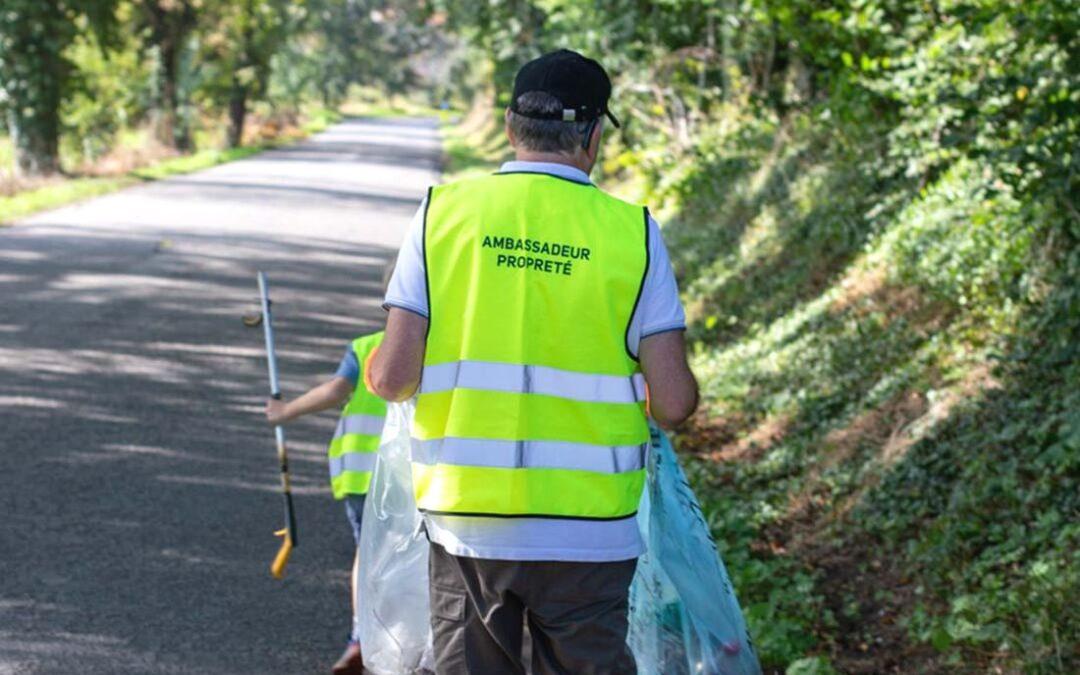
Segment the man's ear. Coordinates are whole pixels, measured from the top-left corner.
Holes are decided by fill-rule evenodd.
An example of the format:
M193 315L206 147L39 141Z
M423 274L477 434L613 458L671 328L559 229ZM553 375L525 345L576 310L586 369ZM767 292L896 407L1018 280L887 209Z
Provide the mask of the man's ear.
M516 139L515 139L511 128L510 121L512 113L509 107L507 107L504 114L504 128L506 136L511 147L516 147Z

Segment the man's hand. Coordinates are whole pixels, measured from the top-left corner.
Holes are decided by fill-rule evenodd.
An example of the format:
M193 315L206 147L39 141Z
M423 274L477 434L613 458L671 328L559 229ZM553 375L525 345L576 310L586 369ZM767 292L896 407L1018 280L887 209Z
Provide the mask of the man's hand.
M265 412L268 423L272 426L277 426L285 424L290 418L287 414L287 403L283 400L269 398L266 403Z

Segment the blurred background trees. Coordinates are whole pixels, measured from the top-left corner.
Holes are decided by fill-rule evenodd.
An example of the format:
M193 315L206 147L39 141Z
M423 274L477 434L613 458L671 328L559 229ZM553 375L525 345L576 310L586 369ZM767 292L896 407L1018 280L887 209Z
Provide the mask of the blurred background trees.
M416 52L431 42L425 21L430 11L421 3L366 0L59 0L11 0L0 10L0 128L8 138L13 170L24 176L47 175L94 161L125 141L135 130L144 129L165 149L184 153L198 146L223 142L231 146L242 144L251 107L265 106L263 118L279 116L278 124L295 119L304 107L316 104L334 108L347 98L351 87L364 86L401 94L418 83L412 61Z
M304 8L286 0L242 0L238 2L227 0L207 1L203 7L199 61L204 64L203 91L212 108L225 108L228 118L227 143L234 147L240 144L250 103L265 96L269 83L271 59L281 48L287 37L297 32L304 17Z
M129 23L135 34L141 36L141 46L154 68L152 114L155 134L159 141L178 150L189 150L192 144L190 122L182 113L181 67L192 33L197 26L197 9L202 5L195 0L138 0L132 3L131 16Z
M3 104L5 123L16 150L16 164L19 170L28 173L52 173L58 169L58 147L61 130L61 108L68 101L77 85L80 74L68 51L81 33L95 32L97 40L104 45L113 27L112 7L108 0L88 0L84 2L13 0L0 9L0 100Z

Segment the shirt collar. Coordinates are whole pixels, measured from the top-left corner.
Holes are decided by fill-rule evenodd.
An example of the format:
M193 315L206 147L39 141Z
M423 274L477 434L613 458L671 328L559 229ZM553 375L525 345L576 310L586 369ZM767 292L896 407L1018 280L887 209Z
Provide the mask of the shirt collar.
M524 161L507 161L501 167L498 173L543 173L579 183L586 184L591 184L588 174L578 168L563 164L548 162Z

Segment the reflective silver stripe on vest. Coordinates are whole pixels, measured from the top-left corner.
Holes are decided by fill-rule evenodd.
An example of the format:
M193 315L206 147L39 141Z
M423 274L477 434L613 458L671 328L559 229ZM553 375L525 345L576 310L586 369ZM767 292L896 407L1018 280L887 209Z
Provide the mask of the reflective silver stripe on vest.
M441 464L506 468L549 468L592 471L606 473L621 473L642 469L645 465L647 444L626 446L606 446L554 441L518 441L460 438L445 438L423 441L412 439L412 462L428 465Z
M363 452L357 453L353 452L337 457L330 458L329 463L330 478L334 478L346 471L361 472L369 472L374 470L377 457L377 453L369 452Z
M634 403L645 399L644 377L639 373L629 376L600 375L577 372L542 366L498 363L466 360L424 367L419 393L434 393L458 388L547 395L586 402L607 403Z
M343 436L347 434L359 434L375 436L381 436L382 431L385 421L385 417L379 416L359 414L345 416L340 418L334 435L335 439Z

